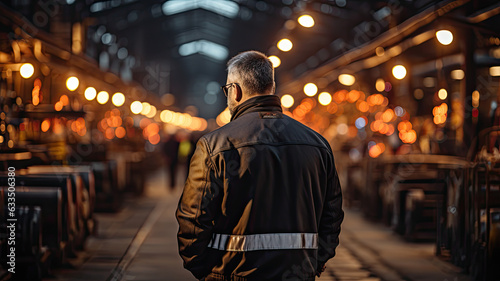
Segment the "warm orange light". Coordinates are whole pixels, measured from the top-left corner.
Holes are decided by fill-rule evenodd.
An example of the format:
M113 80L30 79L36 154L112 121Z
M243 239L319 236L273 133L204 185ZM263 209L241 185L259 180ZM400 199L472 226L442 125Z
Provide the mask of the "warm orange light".
M332 100L332 96L327 92L323 92L319 94L318 99L319 103L324 106L326 106L330 104Z
M66 81L66 85L67 89L71 91L75 91L78 88L79 84L79 79L77 77L73 76L71 77L69 77Z
M354 126L349 126L348 129L347 136L351 138L357 137L356 136L358 133L358 129Z
M381 134L386 134L389 130L389 128L388 124L383 123L381 126L381 129L380 127L379 131Z
M381 92L385 90L385 81L381 78L380 78L376 80L375 87L378 92Z
M148 125L144 130L146 132L145 135L146 136L151 136L155 134L158 134L160 129L158 124L154 123L152 123Z
M383 143L379 143L379 144L374 145L370 147L369 152L369 156L373 158L377 158L378 157L383 153L385 149L385 145Z
M155 145L159 143L160 142L160 138L159 134L155 134L153 135L149 137L148 136L148 140L151 144Z
M64 106L68 105L69 103L69 99L67 95L63 95L60 97L60 101L63 105Z
M353 103L357 101L360 97L360 92L356 90L353 90L349 91L349 92L347 96L347 100L349 103Z
M55 103L54 108L56 111L61 111L63 109L63 105L62 102L59 101Z
M441 105L437 106L434 107L432 112L434 116L433 121L436 125L443 124L445 123L447 118L448 106L446 103L442 103Z
M398 125L398 130L401 131L408 131L412 129L412 124L408 121L401 121Z
M109 119L111 120L111 125L112 123L111 127L118 127L122 125L122 121L121 117L117 116L113 116Z
M48 119L46 119L42 122L41 127L42 132L47 132L50 128L50 120Z
M369 109L369 104L365 101L358 101L356 105L357 105L358 110L362 112L367 112Z
M151 120L147 118L144 118L140 121L139 125L141 129L142 129L146 128L150 123L151 125Z
M381 94L375 94L368 96L367 101L370 106L381 105L384 103L384 96Z
M163 110L160 114L160 118L162 122L167 123L171 122L173 119L173 112L168 110Z
M115 135L114 130L115 132L114 128L107 128L105 132L105 137L110 140L114 138Z
M331 103L327 106L327 110L330 114L334 114L336 113L338 109L338 105L335 103Z
M406 141L407 143L411 143L410 144L415 142L417 138L416 132L413 130L411 130L407 132Z
M354 84L356 79L355 78L353 75L349 74L340 74L338 77L338 81L342 84L346 86L350 86Z
M395 115L393 110L391 109L387 109L382 115L382 120L387 123L388 122L389 122L393 119Z
M291 95L287 94L281 97L281 103L283 107L288 108L292 107L294 103L294 99Z
M388 136L392 135L395 131L395 129L393 125L391 124L389 124L388 127L388 129L386 133L384 133Z
M126 134L126 131L124 127L118 127L117 129L116 127L115 134L117 138L124 138Z
M277 45L278 49L280 49L282 51L286 52L290 51L293 47L293 45L291 41L289 39L285 38L279 41Z
M333 97L334 101L338 104L342 103L346 98L348 92L346 91L348 90L341 90L334 93Z
M371 123L370 128L373 132L377 132L378 131L382 128L383 122L380 120L376 120Z
M276 56L272 55L274 56L269 56L268 58L271 62L274 68L276 68L280 66L281 62L280 58Z
M303 26L304 27L309 28L313 26L314 26L315 22L312 16L306 14L301 16L298 19L299 24Z

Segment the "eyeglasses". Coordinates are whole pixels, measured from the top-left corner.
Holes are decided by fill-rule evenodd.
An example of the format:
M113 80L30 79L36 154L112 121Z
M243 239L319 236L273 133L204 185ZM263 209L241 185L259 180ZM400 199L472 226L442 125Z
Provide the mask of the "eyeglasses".
M231 83L227 84L223 86L221 86L221 89L227 98L228 95L228 89L234 85L237 85L239 88L239 84L237 83Z

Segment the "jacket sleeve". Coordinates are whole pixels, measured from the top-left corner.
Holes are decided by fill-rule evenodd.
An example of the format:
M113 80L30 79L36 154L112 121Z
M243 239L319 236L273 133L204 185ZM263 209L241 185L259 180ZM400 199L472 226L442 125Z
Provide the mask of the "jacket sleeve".
M331 169L329 173L327 190L318 232L318 266L317 271L321 272L324 265L327 261L335 255L335 250L339 243L339 236L344 215L342 208L342 195L341 188L337 172L332 157Z
M219 212L220 206L217 202L221 189L220 185L216 184L214 174L214 166L211 160L208 152L206 140L202 137L198 142L195 152L191 160L188 177L176 212L176 216L179 226L177 237L178 239L179 253L184 262L184 267L192 273L196 278L200 279L212 272L207 259L207 246L211 240L214 224L214 220Z

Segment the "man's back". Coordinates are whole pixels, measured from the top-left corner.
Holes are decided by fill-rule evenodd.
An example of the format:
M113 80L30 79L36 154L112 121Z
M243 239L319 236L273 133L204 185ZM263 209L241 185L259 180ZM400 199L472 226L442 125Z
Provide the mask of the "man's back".
M186 189L201 188L205 190L201 198L185 198L186 192L181 199L178 214L180 227L179 240L185 242L186 247L180 242L180 251L185 253L186 268L190 269L190 261L195 272L200 269L200 277L211 271L211 277L221 280L230 276L248 278L244 280L313 280L319 266L332 256L336 245L342 217L340 188L335 170L331 149L325 139L315 132L296 121L282 114L276 96L264 96L249 100L236 114L236 118L227 125L203 137L198 144L198 162L206 162L206 169L191 166ZM183 240L182 220L191 221L195 218L187 206L199 206L191 199L198 200L202 219L197 221L202 229L206 227L206 236L202 235L199 247L206 247L201 255L194 257L189 255L190 242ZM325 206L336 210L338 218L324 217ZM205 182L199 185L193 182Z

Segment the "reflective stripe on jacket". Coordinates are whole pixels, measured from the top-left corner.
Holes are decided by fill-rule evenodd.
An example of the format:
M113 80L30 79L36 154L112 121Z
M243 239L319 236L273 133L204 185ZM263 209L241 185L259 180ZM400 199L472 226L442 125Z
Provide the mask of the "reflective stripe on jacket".
M218 250L244 252L250 251L265 250L301 249L318 249L317 234L313 233L267 233L269 234L237 235L215 234L207 247L213 248Z

